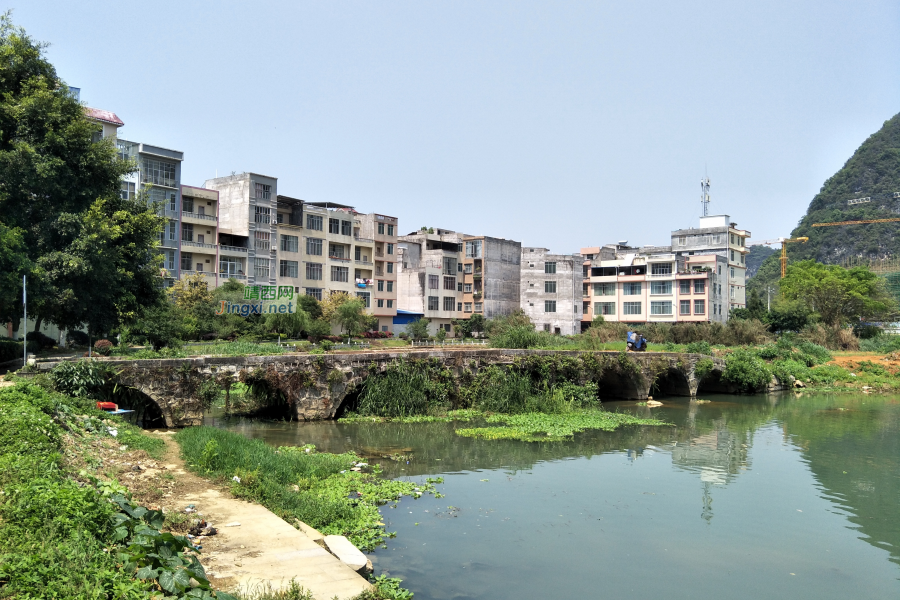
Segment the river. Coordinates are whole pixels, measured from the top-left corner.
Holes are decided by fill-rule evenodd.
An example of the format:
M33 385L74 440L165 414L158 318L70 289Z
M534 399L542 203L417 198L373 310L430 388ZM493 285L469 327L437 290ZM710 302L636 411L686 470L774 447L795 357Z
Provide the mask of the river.
M610 432L585 432L566 442L488 441L455 436L453 423L396 424L282 423L207 416L207 422L279 445L315 444L321 452L354 451L368 456L403 455L403 460L380 459L388 476L418 479L443 475L442 498L404 499L396 508L382 507L385 523L398 537L371 555L376 571L402 578L417 600L435 599L612 598L618 599L723 597L733 599L786 598L900 598L900 398L880 395L783 394L750 396L704 396L710 403L692 403L683 398L664 399L664 406L652 409L628 403L604 403L605 408L661 418L676 427L639 427Z

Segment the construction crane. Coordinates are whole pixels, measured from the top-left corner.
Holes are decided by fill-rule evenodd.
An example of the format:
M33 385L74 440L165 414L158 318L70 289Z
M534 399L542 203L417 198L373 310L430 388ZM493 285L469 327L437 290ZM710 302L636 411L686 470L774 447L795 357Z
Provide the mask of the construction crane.
M780 259L781 263L781 279L785 276L786 272L787 258L787 244L796 242L803 243L808 242L808 237L788 238L782 238L763 240L748 244L748 246L757 245L770 245L776 243L781 243L782 247L781 255Z
M900 222L900 218L888 218L886 219L879 219L861 220L847 221L824 223L818 223L812 224L812 227L841 226L845 225L868 224L879 223L896 222Z

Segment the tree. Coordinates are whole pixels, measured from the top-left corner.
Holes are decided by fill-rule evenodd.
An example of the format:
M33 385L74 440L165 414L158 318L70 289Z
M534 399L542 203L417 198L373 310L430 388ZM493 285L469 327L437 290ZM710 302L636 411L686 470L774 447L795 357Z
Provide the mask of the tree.
M322 317L322 309L319 302L315 297L308 295L302 295L297 298L297 306L301 309L308 315L310 319L318 319Z
M798 301L804 304L810 312L815 312L823 323L833 328L838 328L849 322L863 319L879 320L896 311L897 305L885 289L884 282L868 269L861 267L849 269L834 265L825 265L812 260L805 260L789 266L786 275L781 282L781 291L785 299Z
M811 312L805 303L798 301L779 300L772 307L772 308L765 316L764 322L768 325L769 330L773 332L794 331L801 331L810 321Z
M21 275L29 271L29 313L36 316L36 328L45 319L61 327L73 328L85 322L92 331L108 331L118 320L135 319L144 308L158 302L154 280L156 235L160 222L147 207L119 197L119 184L122 177L134 170L135 163L118 158L112 139L99 140L100 126L88 120L82 107L45 57L45 45L33 41L22 28L15 27L8 12L0 16L0 221L9 229L20 230L27 261L17 262L12 295L21 297ZM148 226L154 235L144 235Z
M198 273L175 281L171 287L167 289L167 293L174 303L180 308L187 311L194 311L198 305L212 306L214 301L214 297L208 287L207 281L205 277Z
M469 322L469 329L472 334L482 333L485 329L485 320L482 314L477 313L470 316L468 320Z
M347 334L349 344L349 338L362 332L368 320L365 311L365 306L362 299L357 298L353 299L349 299L338 305L333 317L333 322L338 323Z
M163 301L155 306L145 311L144 315L138 320L131 331L132 335L141 336L156 350L168 346L179 346L184 336L184 313L172 303L167 301Z
M19 319L22 314L22 308L20 288L22 274L28 273L31 269L31 264L26 254L21 230L9 228L0 223L0 322L14 322L17 330Z
M325 321L331 323L336 322L336 314L339 306L351 300L351 296L346 292L342 291L333 291L318 304L321 311L321 318Z
M423 317L409 323L406 327L407 334L414 340L420 340L427 339L429 336L428 331L429 319Z
M293 313L277 313L265 315L265 323L267 328L279 334L294 338L299 337L303 331L308 331L310 322L308 315L299 308Z

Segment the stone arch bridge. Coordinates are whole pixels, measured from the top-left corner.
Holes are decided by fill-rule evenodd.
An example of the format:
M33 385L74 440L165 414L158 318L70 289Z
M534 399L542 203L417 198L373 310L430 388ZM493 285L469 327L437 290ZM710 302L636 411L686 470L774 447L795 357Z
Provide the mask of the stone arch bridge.
M289 399L295 417L299 420L318 420L335 418L346 401L359 391L361 383L368 377L383 371L390 364L402 359L439 361L457 380L467 372L472 373L491 365L510 366L517 362L542 357L575 359L594 368L592 379L597 382L601 399L645 400L652 394L693 397L701 390L711 392L734 392L720 377L726 361L699 354L595 352L499 349L448 349L395 352L374 352L331 354L291 354L272 356L213 357L204 356L181 359L128 360L106 359L118 372L120 382L142 392L158 405L168 427L180 427L201 424L204 406L197 392L204 381L214 378L220 381L229 375L237 382L243 374L253 373L271 382ZM38 363L39 370L50 370L57 363ZM706 358L706 363L698 374L697 365Z

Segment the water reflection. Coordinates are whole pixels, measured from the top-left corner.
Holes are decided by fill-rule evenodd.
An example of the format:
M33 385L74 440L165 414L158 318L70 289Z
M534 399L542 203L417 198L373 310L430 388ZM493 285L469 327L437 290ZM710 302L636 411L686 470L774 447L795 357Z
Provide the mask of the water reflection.
M654 593L684 598L729 588L738 599L769 595L756 582L771 579L779 595L805 597L896 597L900 592L900 518L900 401L891 397L780 394L748 397L709 396L704 404L673 398L654 410L628 403L609 403L606 408L662 418L675 426L632 428L611 432L588 431L567 442L535 443L458 438L448 423L407 424L267 423L210 416L207 421L277 445L315 444L320 450L334 452L353 450L379 461L392 478L447 474L446 501L463 508L459 514L425 523L419 506L446 517L446 507L428 500L386 515L400 535L390 549L375 555L381 566L416 582L416 598L471 597L595 597L590 585L551 575L497 589L492 580L517 567L566 572L586 553L595 560L581 566L596 575L603 571L605 587L612 597L646 597ZM647 561L654 561L654 571L671 583L663 587L643 577ZM519 524L513 534L503 521ZM498 513L477 512L488 505ZM482 553L480 543L496 549Z

